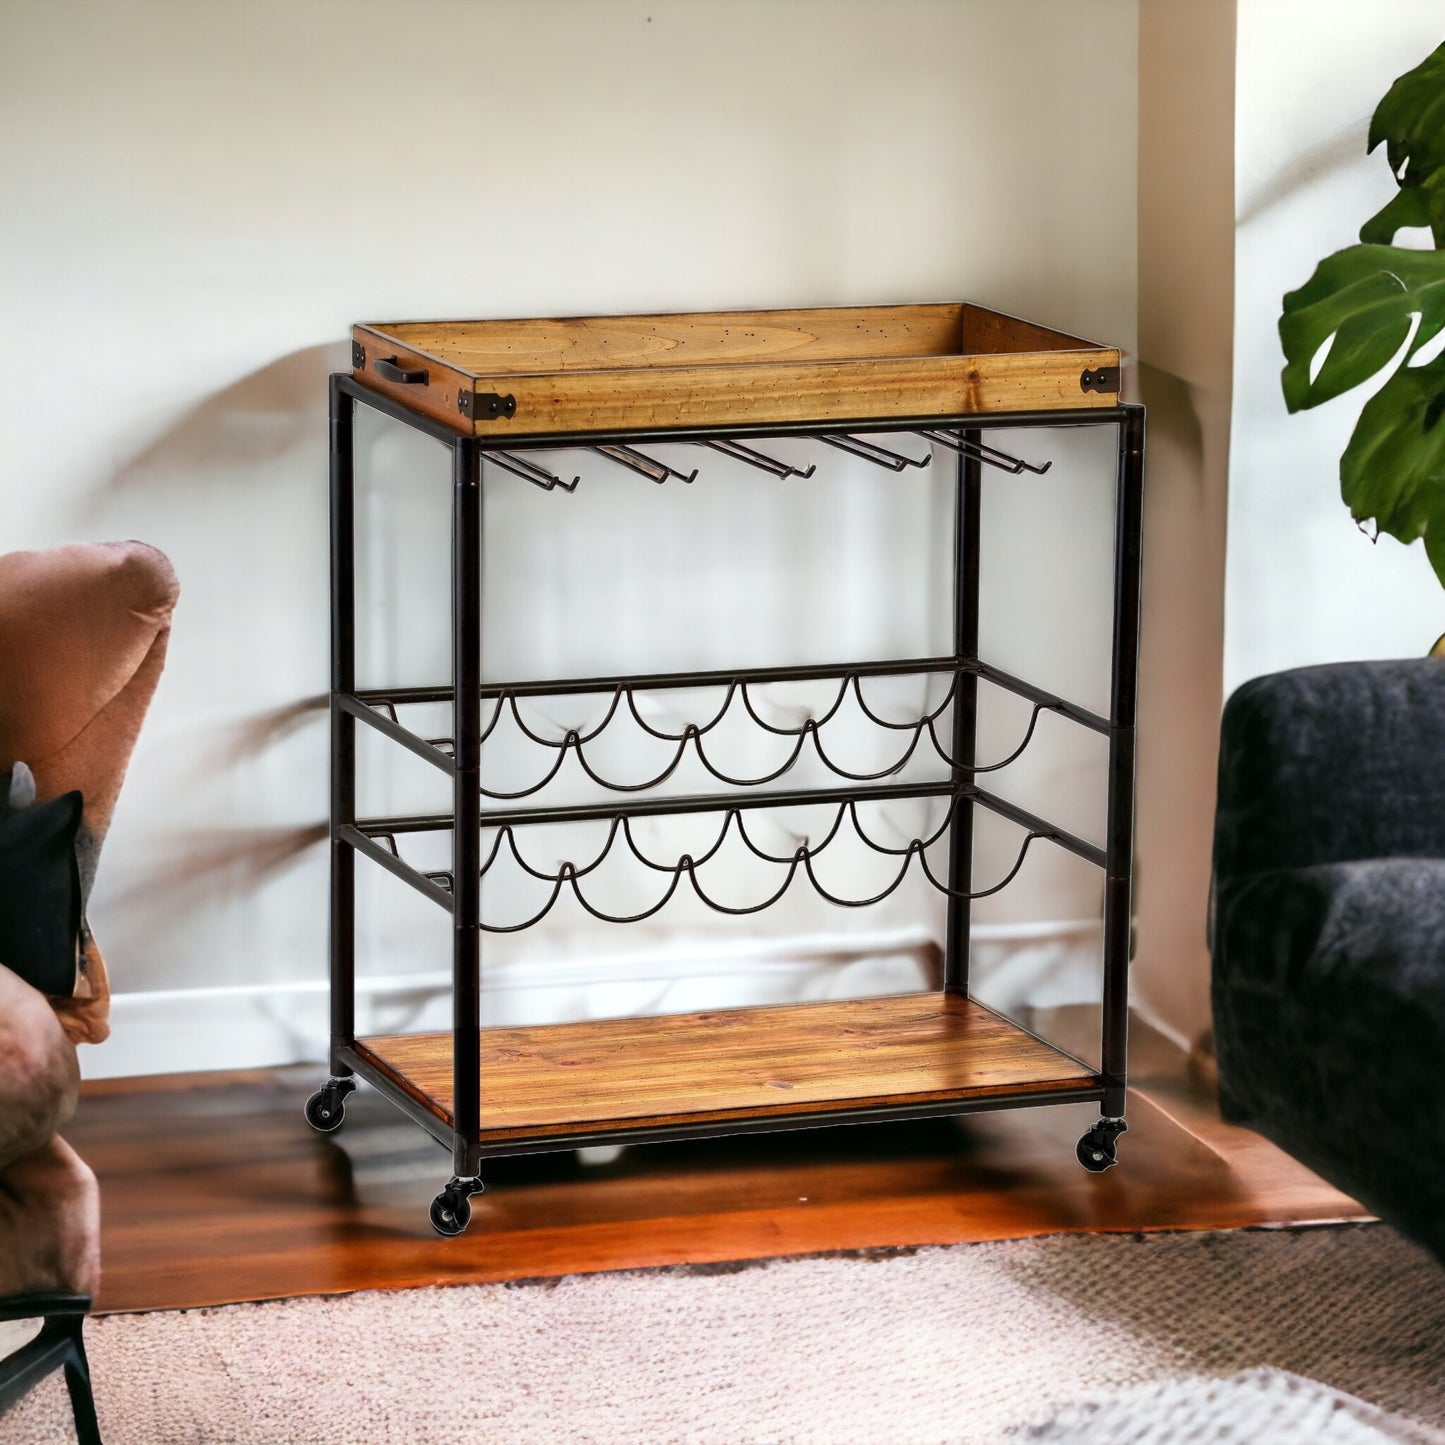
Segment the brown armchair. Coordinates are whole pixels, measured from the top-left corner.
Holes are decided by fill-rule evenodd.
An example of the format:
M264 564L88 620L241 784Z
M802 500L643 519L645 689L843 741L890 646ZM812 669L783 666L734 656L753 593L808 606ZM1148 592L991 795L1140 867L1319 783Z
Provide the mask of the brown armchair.
M43 993L0 959L0 1318L46 1318L41 1335L0 1365L0 1410L44 1370L65 1366L82 1440L97 1439L79 1323L99 1282L99 1195L94 1175L58 1134L75 1110L80 1086L76 1044L103 1041L109 1033L109 984L104 960L84 921L84 903L136 737L163 667L178 584L165 555L139 542L67 546L0 556L0 773L10 805L32 803L37 807L70 792L82 795L73 864L79 904L74 976L53 993Z

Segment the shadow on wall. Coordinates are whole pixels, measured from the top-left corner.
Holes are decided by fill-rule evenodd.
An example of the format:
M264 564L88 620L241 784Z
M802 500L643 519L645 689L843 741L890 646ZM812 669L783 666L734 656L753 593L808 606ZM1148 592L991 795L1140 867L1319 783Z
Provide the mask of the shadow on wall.
M1244 198L1236 212L1236 227L1242 227L1325 175L1358 162L1365 152L1370 121L1368 116L1361 116L1329 137L1293 156L1287 164L1276 171Z
M263 881L289 868L300 853L326 838L330 824L323 822L297 827L186 830L171 835L164 855L153 855L166 886L157 890L155 876L138 877L111 897L111 906L126 910L126 930L153 937L157 931L203 910L213 898L241 899L253 893Z
M208 752L196 762L197 782L209 775L213 768L230 768L255 759L280 746L329 708L329 694L319 694L244 718L222 732Z
M319 980L325 975L325 905L316 908L314 922L296 909L295 896L315 897L316 881L297 871L328 835L327 823L304 826L180 829L155 836L141 857L129 856L91 922L107 956L121 959L114 975L118 993L145 994L153 991L242 985L250 988L298 977ZM277 912L292 919L290 926L275 927Z
M324 444L324 402L329 374L350 367L349 343L335 343L294 352L246 376L201 401L152 443L120 464L111 479L110 490L116 493L154 487L157 483L194 489L196 478L221 467L245 467L272 462L291 451Z
M326 504L325 472L327 376L350 361L345 342L294 351L206 397L118 465L102 487L85 500L78 533L143 536L169 554L185 585L145 761L149 795L129 798L128 855L104 876L93 923L119 959L126 988L164 988L194 981L196 938L212 937L213 983L235 982L255 974L241 954L245 946L229 921L272 882L313 865L315 844L326 837L325 755L326 599ZM297 952L324 956L324 916L291 920L303 938Z
M329 822L322 820L290 826L173 829L153 838L144 867L108 897L106 906L118 915L121 940L132 939L146 947L169 925L198 920L212 905L238 903L255 894L264 883L291 870L311 846L328 838ZM211 780L282 749L289 740L326 713L328 698L323 694L245 718L215 734L207 729L198 748L183 753L176 781L182 789L202 789Z
M1148 408L1149 443L1167 445L1182 457L1190 459L1191 489L1197 490L1202 480L1205 441L1202 422L1195 407L1190 383L1172 373L1142 362L1137 365L1137 383L1141 402Z

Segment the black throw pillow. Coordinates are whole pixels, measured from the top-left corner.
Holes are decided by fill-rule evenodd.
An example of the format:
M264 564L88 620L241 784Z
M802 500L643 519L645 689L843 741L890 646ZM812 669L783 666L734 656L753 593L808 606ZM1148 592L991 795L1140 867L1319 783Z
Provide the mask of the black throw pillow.
M69 997L74 991L82 913L80 881L74 846L82 815L82 793L74 790L49 801L12 811L0 811L0 962L44 994Z

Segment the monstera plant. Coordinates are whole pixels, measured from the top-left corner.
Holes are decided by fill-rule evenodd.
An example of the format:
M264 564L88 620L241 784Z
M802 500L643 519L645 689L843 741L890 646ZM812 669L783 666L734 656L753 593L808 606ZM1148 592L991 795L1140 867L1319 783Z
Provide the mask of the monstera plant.
M1383 386L1366 402L1340 464L1342 497L1355 519L1408 544L1422 537L1431 567L1445 586L1445 352L1419 364L1420 355L1445 327L1445 47L1443 43L1420 65L1395 81L1373 114L1366 150L1373 152L1382 142L1398 191L1359 231L1360 242L1324 258L1304 287L1285 295L1279 329L1286 362L1282 375L1283 392L1290 413L1317 406L1371 379L1401 355ZM1401 228L1430 228L1434 250L1392 245Z

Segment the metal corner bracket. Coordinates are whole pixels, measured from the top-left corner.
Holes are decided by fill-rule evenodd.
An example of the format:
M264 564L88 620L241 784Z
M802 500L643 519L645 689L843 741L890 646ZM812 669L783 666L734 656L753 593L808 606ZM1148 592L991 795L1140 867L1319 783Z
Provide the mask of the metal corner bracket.
M478 419L495 419L501 416L512 417L516 411L516 400L513 394L502 395L494 393L473 393L463 390L458 393L457 407L462 416Z
M1093 369L1085 369L1080 376L1080 385L1083 392L1093 392L1118 394L1120 390L1120 368L1106 366Z

